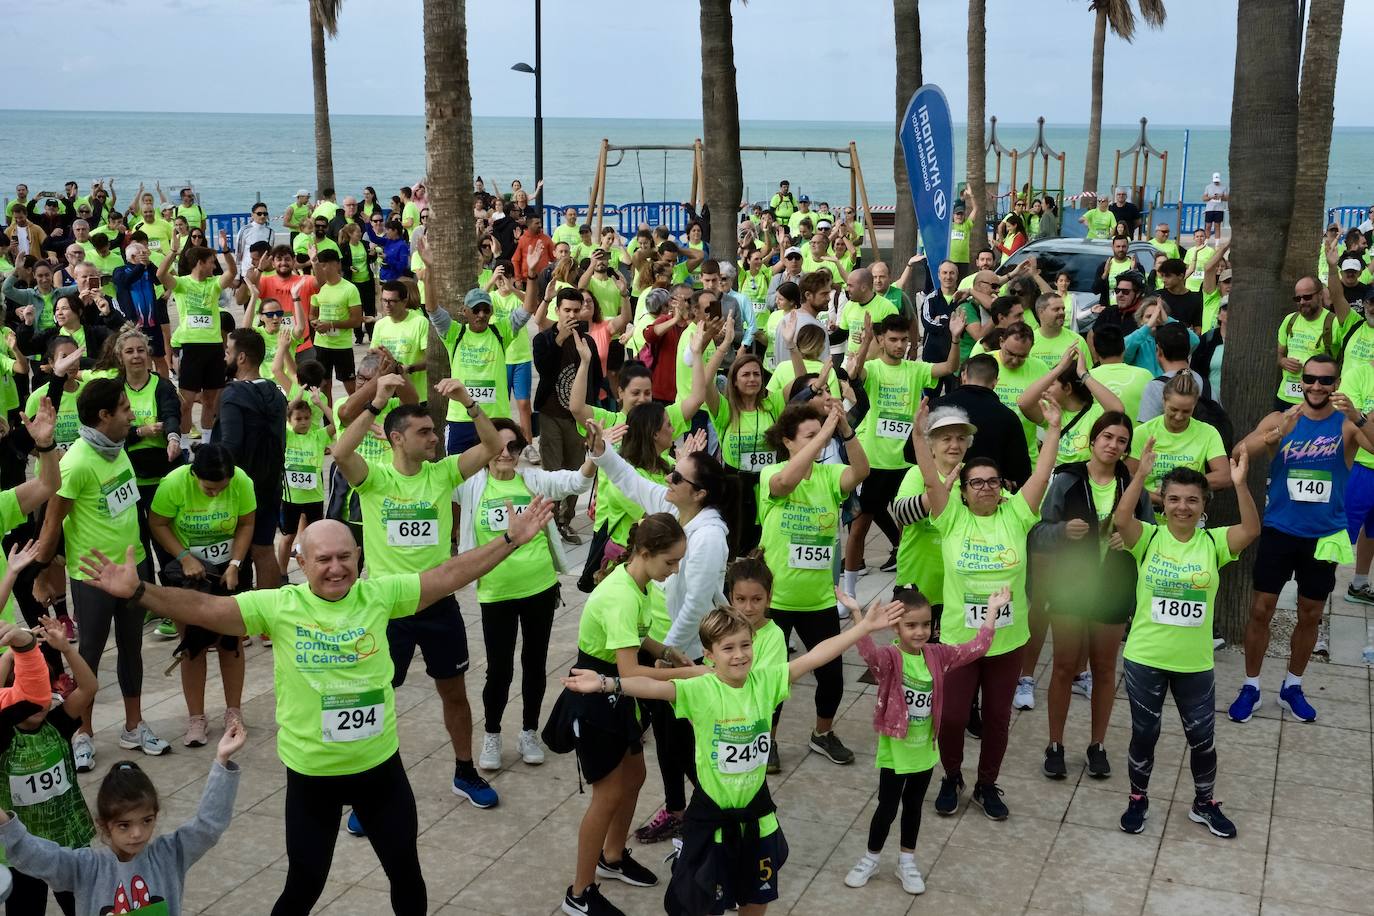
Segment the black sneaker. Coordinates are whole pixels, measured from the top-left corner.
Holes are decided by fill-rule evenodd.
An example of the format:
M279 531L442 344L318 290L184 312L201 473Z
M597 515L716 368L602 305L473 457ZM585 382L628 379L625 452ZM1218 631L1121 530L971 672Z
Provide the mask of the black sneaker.
M625 916L624 912L602 896L598 884L590 884L580 896L573 895L572 886L568 887L560 910L569 916Z
M613 864L607 862L604 857L604 853L600 855L596 868L596 877L618 880L633 886L642 887L656 886L659 880L655 873L633 859L628 848L622 851L621 860Z
M852 764L854 757L853 752L846 747L832 730L823 734L812 732L808 746L814 751L824 756L833 763L840 765Z
M776 740L770 745L766 767L766 775L777 775L781 773L780 757L778 753Z
M1067 773L1062 744L1052 743L1044 751L1043 773L1046 777L1056 780L1061 780L1066 778Z
M986 816L990 819L998 821L1007 819L1009 815L1009 809L1002 800L1003 791L995 784L984 785L976 782L971 796L972 802L982 807Z
M1189 819L1197 823L1204 824L1213 835L1223 838L1233 838L1237 836L1237 830L1233 822L1222 813L1219 802L1213 799L1196 799L1189 812Z
M981 716L977 702L970 709L969 717L965 729L968 736L980 741L982 734L982 723Z
M940 788L934 803L934 808L937 814L944 816L950 816L957 811L959 803L959 795L965 785L961 776L957 774L953 776L946 776L942 778Z
M880 566L880 570L884 572L895 572L897 567L897 550L894 548L885 562Z
M1090 744L1086 751L1087 763L1087 768L1089 776L1095 779L1105 779L1111 775L1111 767L1104 746L1100 743Z
M1128 800L1128 807L1121 817L1120 826L1122 831L1133 834L1138 834L1143 832L1148 814L1148 796L1131 794Z

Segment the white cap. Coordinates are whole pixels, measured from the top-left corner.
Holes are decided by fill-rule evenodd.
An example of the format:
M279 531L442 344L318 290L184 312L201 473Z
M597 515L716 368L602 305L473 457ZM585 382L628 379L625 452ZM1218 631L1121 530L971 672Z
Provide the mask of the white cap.
M295 196L299 197L303 196L308 197L311 193L305 189L301 189L297 191Z
M1358 258L1345 258L1341 263L1341 271L1354 271L1358 272L1364 270L1364 265Z
M721 276L729 278L732 278L736 276L736 269L732 262L726 261L719 262L719 271Z
M926 431L927 435L931 434L940 429L950 427L961 427L967 430L969 435L977 435L977 426L968 421L967 414L952 413L942 416L932 417Z
M784 257L795 255L800 256L802 253L799 247L793 246L786 249L784 253Z
M1221 183L1221 174L1218 172L1214 172L1212 176L1212 182L1217 183Z

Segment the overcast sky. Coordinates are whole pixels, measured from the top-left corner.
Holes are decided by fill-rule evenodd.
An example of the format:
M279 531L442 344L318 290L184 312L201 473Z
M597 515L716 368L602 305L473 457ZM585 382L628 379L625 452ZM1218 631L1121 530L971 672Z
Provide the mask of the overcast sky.
M31 62L21 92L12 84L0 106L45 109L308 113L312 105L306 0L64 0L13 5L4 16L12 48L47 49ZM894 45L891 6L886 0L755 0L747 6L735 3L735 43L742 119L893 120ZM691 0L544 0L544 115L551 117L700 118L698 16ZM1108 38L1104 110L1107 123L1133 123L1141 114L1158 124L1223 125L1229 123L1236 27L1236 0L1170 0L1170 19L1162 31L1139 30L1134 45ZM987 0L987 112L1009 123L1032 122L1038 114L1057 124L1087 122L1093 17L1086 0ZM338 114L423 114L423 53L421 0L346 0L337 38L328 45L331 109ZM533 112L531 78L508 69L516 60L533 60L533 0L480 0L468 4L468 43L475 114L527 116ZM944 87L957 121L966 112L966 5L965 0L921 0L925 80ZM1334 116L1338 125L1371 126L1357 37L1374 27L1374 2L1347 2L1340 71Z

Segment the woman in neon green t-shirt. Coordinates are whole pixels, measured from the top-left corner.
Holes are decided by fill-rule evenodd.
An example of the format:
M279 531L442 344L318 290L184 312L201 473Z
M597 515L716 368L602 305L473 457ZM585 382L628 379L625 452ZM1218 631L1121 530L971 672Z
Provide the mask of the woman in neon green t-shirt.
M188 587L218 595L231 595L251 586L251 570L241 578L242 566L250 550L257 503L251 480L243 470L235 467L232 453L217 443L206 443L197 450L192 464L175 468L160 482L148 516L154 541L174 559L162 567L161 575L166 585ZM241 710L245 663L238 635L220 636L198 627L179 624L182 687L190 719L183 742L186 747L199 747L207 743L207 718L205 714L206 652L212 646L217 648L226 706L224 717L226 731L234 722L242 723Z
M1135 613L1124 651L1125 684L1133 719L1128 761L1130 795L1119 825L1127 833L1142 833L1148 809L1148 789L1166 693L1172 693L1191 752L1190 765L1194 783L1194 800L1187 817L1221 838L1236 837L1236 828L1213 797L1217 763L1214 741L1215 695L1212 627L1221 567L1235 559L1260 533L1260 516L1246 483L1249 457L1243 448L1228 469L1237 497L1241 524L1211 530L1199 527L1211 491L1207 478L1192 468L1174 467L1160 481L1164 525L1140 523L1133 511L1156 464L1152 438L1144 443L1132 480L1114 513L1115 525L1138 567Z

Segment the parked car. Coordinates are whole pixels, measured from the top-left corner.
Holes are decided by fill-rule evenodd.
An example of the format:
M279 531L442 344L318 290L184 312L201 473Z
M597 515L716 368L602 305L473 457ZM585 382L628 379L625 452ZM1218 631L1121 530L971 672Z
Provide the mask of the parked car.
M1100 274L1104 261L1111 256L1111 244L1106 241L1066 238L1040 240L1026 245L1004 260L997 270L998 275L1006 275L1020 263L1030 257L1035 256L1040 273L1053 285L1053 279L1058 273L1067 270L1071 277L1070 290L1077 293L1092 293L1094 282ZM1152 270L1156 251L1147 241L1139 240L1130 242L1129 253L1135 258L1142 275L1146 275Z

